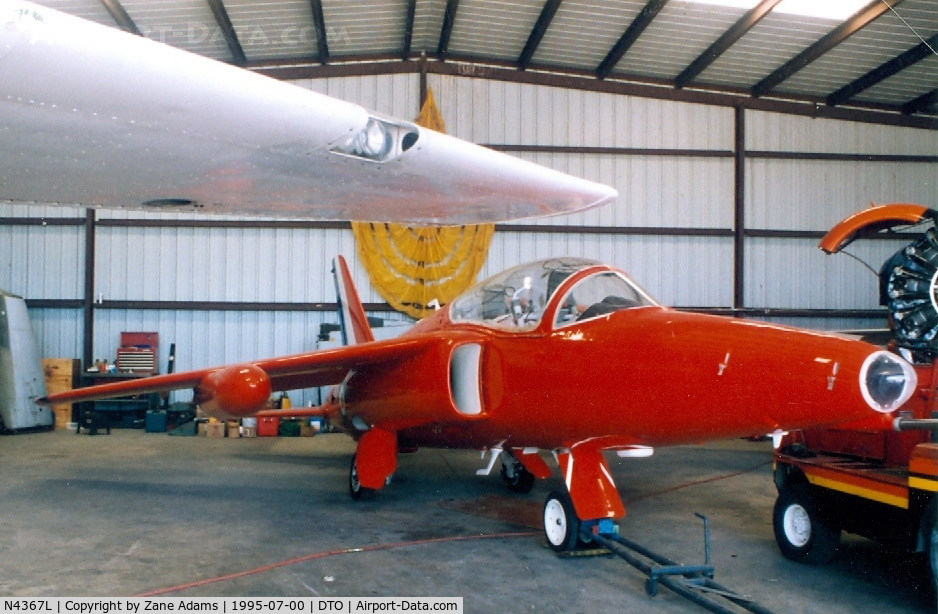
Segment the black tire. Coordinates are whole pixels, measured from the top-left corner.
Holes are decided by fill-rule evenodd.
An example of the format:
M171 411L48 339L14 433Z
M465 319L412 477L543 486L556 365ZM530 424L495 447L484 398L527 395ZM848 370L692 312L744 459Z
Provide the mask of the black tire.
M831 525L824 517L812 493L810 484L798 483L787 486L781 490L775 504L773 512L773 530L780 550L786 558L798 562L815 565L827 563L833 558L840 541L840 529Z
M568 493L564 491L551 491L546 498L543 510L544 533L548 544L555 552L563 552L573 550L577 547L580 527L580 520L577 516Z
M536 479L534 475L518 462L512 459L512 465L510 468L503 460L500 471L500 474L508 489L516 493L525 494L531 491L535 483Z
M376 490L361 486L358 478L356 464L356 456L353 455L349 475L349 490L351 498L355 500L369 499L375 497Z

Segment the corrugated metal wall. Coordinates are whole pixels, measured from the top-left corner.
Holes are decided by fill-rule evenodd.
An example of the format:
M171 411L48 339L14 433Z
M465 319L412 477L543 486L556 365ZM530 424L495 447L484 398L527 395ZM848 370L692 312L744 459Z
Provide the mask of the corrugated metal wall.
M428 80L451 134L484 144L665 150L676 149L732 152L734 143L734 114L732 109L458 77L431 75ZM615 186L621 195L614 204L579 214L523 222L540 225L579 225L609 227L733 228L733 157L697 157L600 153L560 153L545 151L517 155L544 165ZM488 275L523 260L561 254L585 256L607 261L627 271L663 303L698 306L732 305L732 239L728 237L688 237L582 233L543 235L505 232L496 234L483 274ZM703 282L687 284L689 278Z
M938 206L938 165L931 163L850 160L831 160L754 158L746 161L746 225L748 229L825 231L845 217L871 203L908 202ZM749 238L746 243L746 272L745 303L747 307L809 308L816 309L875 309L878 305L878 282L876 276L856 260L844 255L827 256L817 249L815 239ZM938 139L929 131L748 111L746 115L746 152L789 152L910 156L917 155L938 156ZM857 241L846 250L877 270L888 257L905 245L905 241ZM881 321L839 320L818 321L816 325L834 328L884 326Z
M0 289L31 299L78 299L82 296L84 260L84 228L78 225L13 226L0 224ZM44 356L76 357L81 355L82 339L82 315L78 309L30 309L30 319ZM60 207L16 206L0 204L0 217L40 217L52 220L71 217L84 217L83 211Z
M97 252L95 266L96 292L106 300L261 302L318 302L323 300L322 287L331 287L330 267L332 258L336 253L354 254L354 243L350 233L318 229L242 228L139 228L111 227L101 224L97 232ZM363 301L378 299L363 291Z
M727 307L733 305L734 109L431 74L428 78L451 135L495 146L536 146L520 157L615 186L621 194L615 204L580 214L527 222L523 232L497 231L482 276L530 259L565 254L597 258L625 269L663 303L699 307ZM175 219L181 216L99 211L96 236L95 295L111 301L253 302L314 303L335 301L329 261L337 252L349 256L364 302L381 302L356 260L351 231L324 229L125 227L107 225L108 219ZM746 111L746 150L754 155L745 164L746 226L758 230L822 230L871 201L909 201L938 206L938 164L759 158L758 152L802 152L850 154L938 155L938 141L931 132ZM335 315L317 311L95 310L94 356L113 358L121 330L160 331L164 369L169 343L177 342L177 368L185 369L313 349L321 321L335 322ZM750 237L745 240L745 307L865 309L876 308L874 276L844 256L823 257L812 239ZM0 223L0 287L31 299L81 299L83 290L84 226L25 226ZM298 81L300 85L398 117L413 118L418 113L419 75L390 75ZM30 311L45 356L81 355L81 309L43 308ZM83 210L0 205L0 217L84 218ZM876 268L900 243L881 241L855 245L854 251ZM874 323L835 319L806 321L817 326L852 327ZM633 150L697 150L697 155L640 154ZM614 228L614 233L580 232L570 226ZM610 148L600 152L554 151L557 147ZM673 232L633 233L634 227L669 229ZM293 400L300 403L317 400L310 392ZM532 232L531 225L544 226L544 232Z

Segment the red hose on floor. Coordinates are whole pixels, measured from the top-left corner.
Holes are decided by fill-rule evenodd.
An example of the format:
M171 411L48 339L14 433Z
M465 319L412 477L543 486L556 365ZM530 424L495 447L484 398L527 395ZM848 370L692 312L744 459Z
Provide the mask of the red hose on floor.
M389 544L367 546L360 548L343 549L306 555L249 570L156 590L138 594L134 597L151 597L247 576L303 562L337 555L395 549L403 547L423 545L438 543L484 539L524 537L538 536L540 532L515 532L448 537L419 540ZM739 471L677 485L666 489L645 494L631 499L626 503L632 503L692 486L723 480L745 474L758 469L773 461L763 461L749 468Z
M699 485L728 479L749 473L772 463L772 459L767 461L763 461L746 469L730 473L684 483L671 487L665 489L644 494L625 501L627 505L635 502L665 494L686 488Z
M419 540L389 544L365 546L366 547L336 550L306 555L256 568L213 578L201 580L166 588L158 589L135 595L133 597L151 597L247 576L303 562L337 555L395 549L403 547L423 545L438 543L486 539L524 537L538 536L541 532L510 532L505 533L457 536Z

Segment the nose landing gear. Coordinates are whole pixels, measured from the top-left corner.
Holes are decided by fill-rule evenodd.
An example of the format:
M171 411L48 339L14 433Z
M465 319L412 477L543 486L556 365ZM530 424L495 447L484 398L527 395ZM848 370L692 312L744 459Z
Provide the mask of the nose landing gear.
M501 456L502 466L501 464L500 474L507 487L513 492L523 494L530 492L534 485L536 480L536 476L526 469L521 462L516 459L510 453L502 452Z

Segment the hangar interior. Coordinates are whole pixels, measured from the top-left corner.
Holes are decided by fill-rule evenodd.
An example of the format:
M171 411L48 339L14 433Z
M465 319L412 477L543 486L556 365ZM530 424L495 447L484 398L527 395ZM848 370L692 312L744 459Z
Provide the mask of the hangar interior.
M181 2L148 3L65 0L41 4L262 72L397 118L414 119L427 89L433 90L449 134L617 188L620 195L613 205L573 215L499 225L480 279L527 260L557 255L583 255L620 266L662 304L760 317L827 330L883 327L872 274L844 256L825 257L813 247L823 231L868 203L908 202L929 205L938 199L934 106L902 107L933 90L937 59L933 52L858 86L860 79L933 34L937 8L930 1L910 0L846 21L850 29L827 41L838 20L771 12L758 21L744 7L702 2L411 2L217 3ZM43 355L95 359L112 353L121 330L152 330L177 343L177 367L183 369L310 349L322 321L334 321L330 258L355 251L349 230L334 223L296 222L34 206L0 205L0 229L10 254L0 265L0 287L28 299ZM782 82L761 98L744 95L779 71L771 69L827 40L800 71L789 67ZM732 26L738 37L692 81L684 69ZM372 316L399 319L370 288L361 266L353 261L354 277ZM856 255L876 269L902 242L855 243ZM834 107L827 104L830 92L852 83L855 94ZM166 365L169 343L161 344L159 365ZM209 9L227 13L227 28Z
M131 31L395 117L413 119L431 89L449 134L618 189L615 203L577 214L497 224L480 279L522 262L553 256L581 256L617 265L664 305L825 330L884 328L877 277L853 258L824 255L815 245L829 227L872 202L938 204L935 82L938 78L938 56L932 52L875 82L869 74L921 44L935 46L938 5L930 0L883 1L876 15L829 40L845 21L784 14L753 20L752 8L689 2L404 0L281 2L220 1L48 0L40 4ZM321 324L337 322L331 259L345 254L369 316L407 325L370 286L347 222L115 210L0 202L0 288L25 298L42 357L112 360L122 331L159 331L161 371L175 343L175 369L184 370L314 350ZM185 581L197 566L220 576L238 566L211 561L237 551L254 564L346 544L508 530L494 520L455 522L432 502L463 497L433 466L470 467L472 454L420 456L404 471L404 489L379 503L374 517L346 509L342 479L327 476L346 471L343 443L305 449L283 441L247 452L210 448L245 475L245 485L271 480L267 495L284 498L268 509L228 468L214 485L205 450L181 452L184 461L152 475L138 461L175 453L165 442L151 449L141 440L59 444L36 436L0 439L1 453L44 465L39 478L57 497L70 497L71 488L118 506L119 495L142 495L161 515L132 508L151 524L140 531L160 579L140 581L146 561L122 554L136 545L134 520L98 506L55 509L86 523L96 516L114 524L115 539L41 515L61 532L76 530L81 537L55 542L24 524L1 549L24 557L32 542L47 562L69 566L88 549L106 578L96 589L117 594ZM519 590L540 611L603 611L625 598L609 562L576 586L568 578L573 561L556 562L548 551L506 537L440 554L447 577L436 578L410 554L366 562L367 584L352 583L354 571L343 569L339 588L322 582L335 574L323 567L252 584L248 580L191 594L269 594L295 591L314 576L316 591L392 593L412 581L418 593L473 591L472 610L510 605L494 595ZM927 611L930 602L876 565L872 549L851 542L866 587L844 562L824 580L798 569L793 583L767 599L781 610L852 611L844 585L881 611ZM615 474L635 498L655 493L656 471L676 471L689 481L743 471L771 457L765 445L679 450L645 472L619 466ZM723 485L700 498L739 497L741 510L718 506L715 516L728 535L734 517L749 527L771 507L771 471L763 465L741 485ZM83 586L58 579L46 570L27 564L0 586L6 594L96 593L91 567L82 567ZM26 516L46 500L20 460L5 478L7 512ZM908 240L894 237L854 243L849 251L875 269ZM638 506L636 524L649 530L686 524L667 504ZM749 578L731 553L720 554L750 591L762 593L765 577L787 584L783 560ZM739 557L780 558L763 527L748 535ZM223 509L230 497L248 502L251 513L282 518L245 521ZM515 589L477 578L493 559L509 562L497 571L514 583ZM317 389L291 394L295 406L320 403ZM688 71L719 40L726 45L693 75ZM684 602L659 598L654 611L687 611ZM300 538L282 549L254 546L263 531L277 544ZM226 523L217 527L196 517L201 504ZM564 577L565 597L549 597L552 579ZM111 456L132 470L113 481ZM680 452L705 464L681 470ZM74 454L74 487L61 455ZM466 487L470 496L485 496L485 481ZM251 470L244 457L257 455L263 468ZM689 511L696 503L681 498L671 503ZM311 524L330 536L320 543ZM200 555L190 542L208 542ZM192 471L192 486L177 476ZM302 494L288 494L291 480Z
M883 328L875 275L844 255L826 256L815 247L821 235L838 221L871 203L937 201L938 146L933 131L772 113L460 77L427 76L451 135L509 150L523 145L519 156L619 188L616 204L573 215L498 225L480 279L525 261L559 255L586 256L621 267L662 304L756 317L822 329ZM96 210L4 204L0 224L8 254L0 270L2 287L27 298L44 356L83 357L83 314L90 290L93 331L92 358L112 357L122 331L159 331L163 340L176 340L178 369L305 351L314 346L321 321L335 322L331 258L340 253L350 258L356 250L350 229L334 223ZM420 75L391 75L298 80L298 84L399 117L417 116ZM905 243L899 240L859 242L850 248L875 269ZM370 288L366 274L353 258L354 278L370 315L400 321ZM737 179L741 186L743 227L735 229ZM169 345L163 342L159 364L166 365ZM737 130L745 133L741 151L736 148ZM93 245L93 267L88 267L88 245Z

